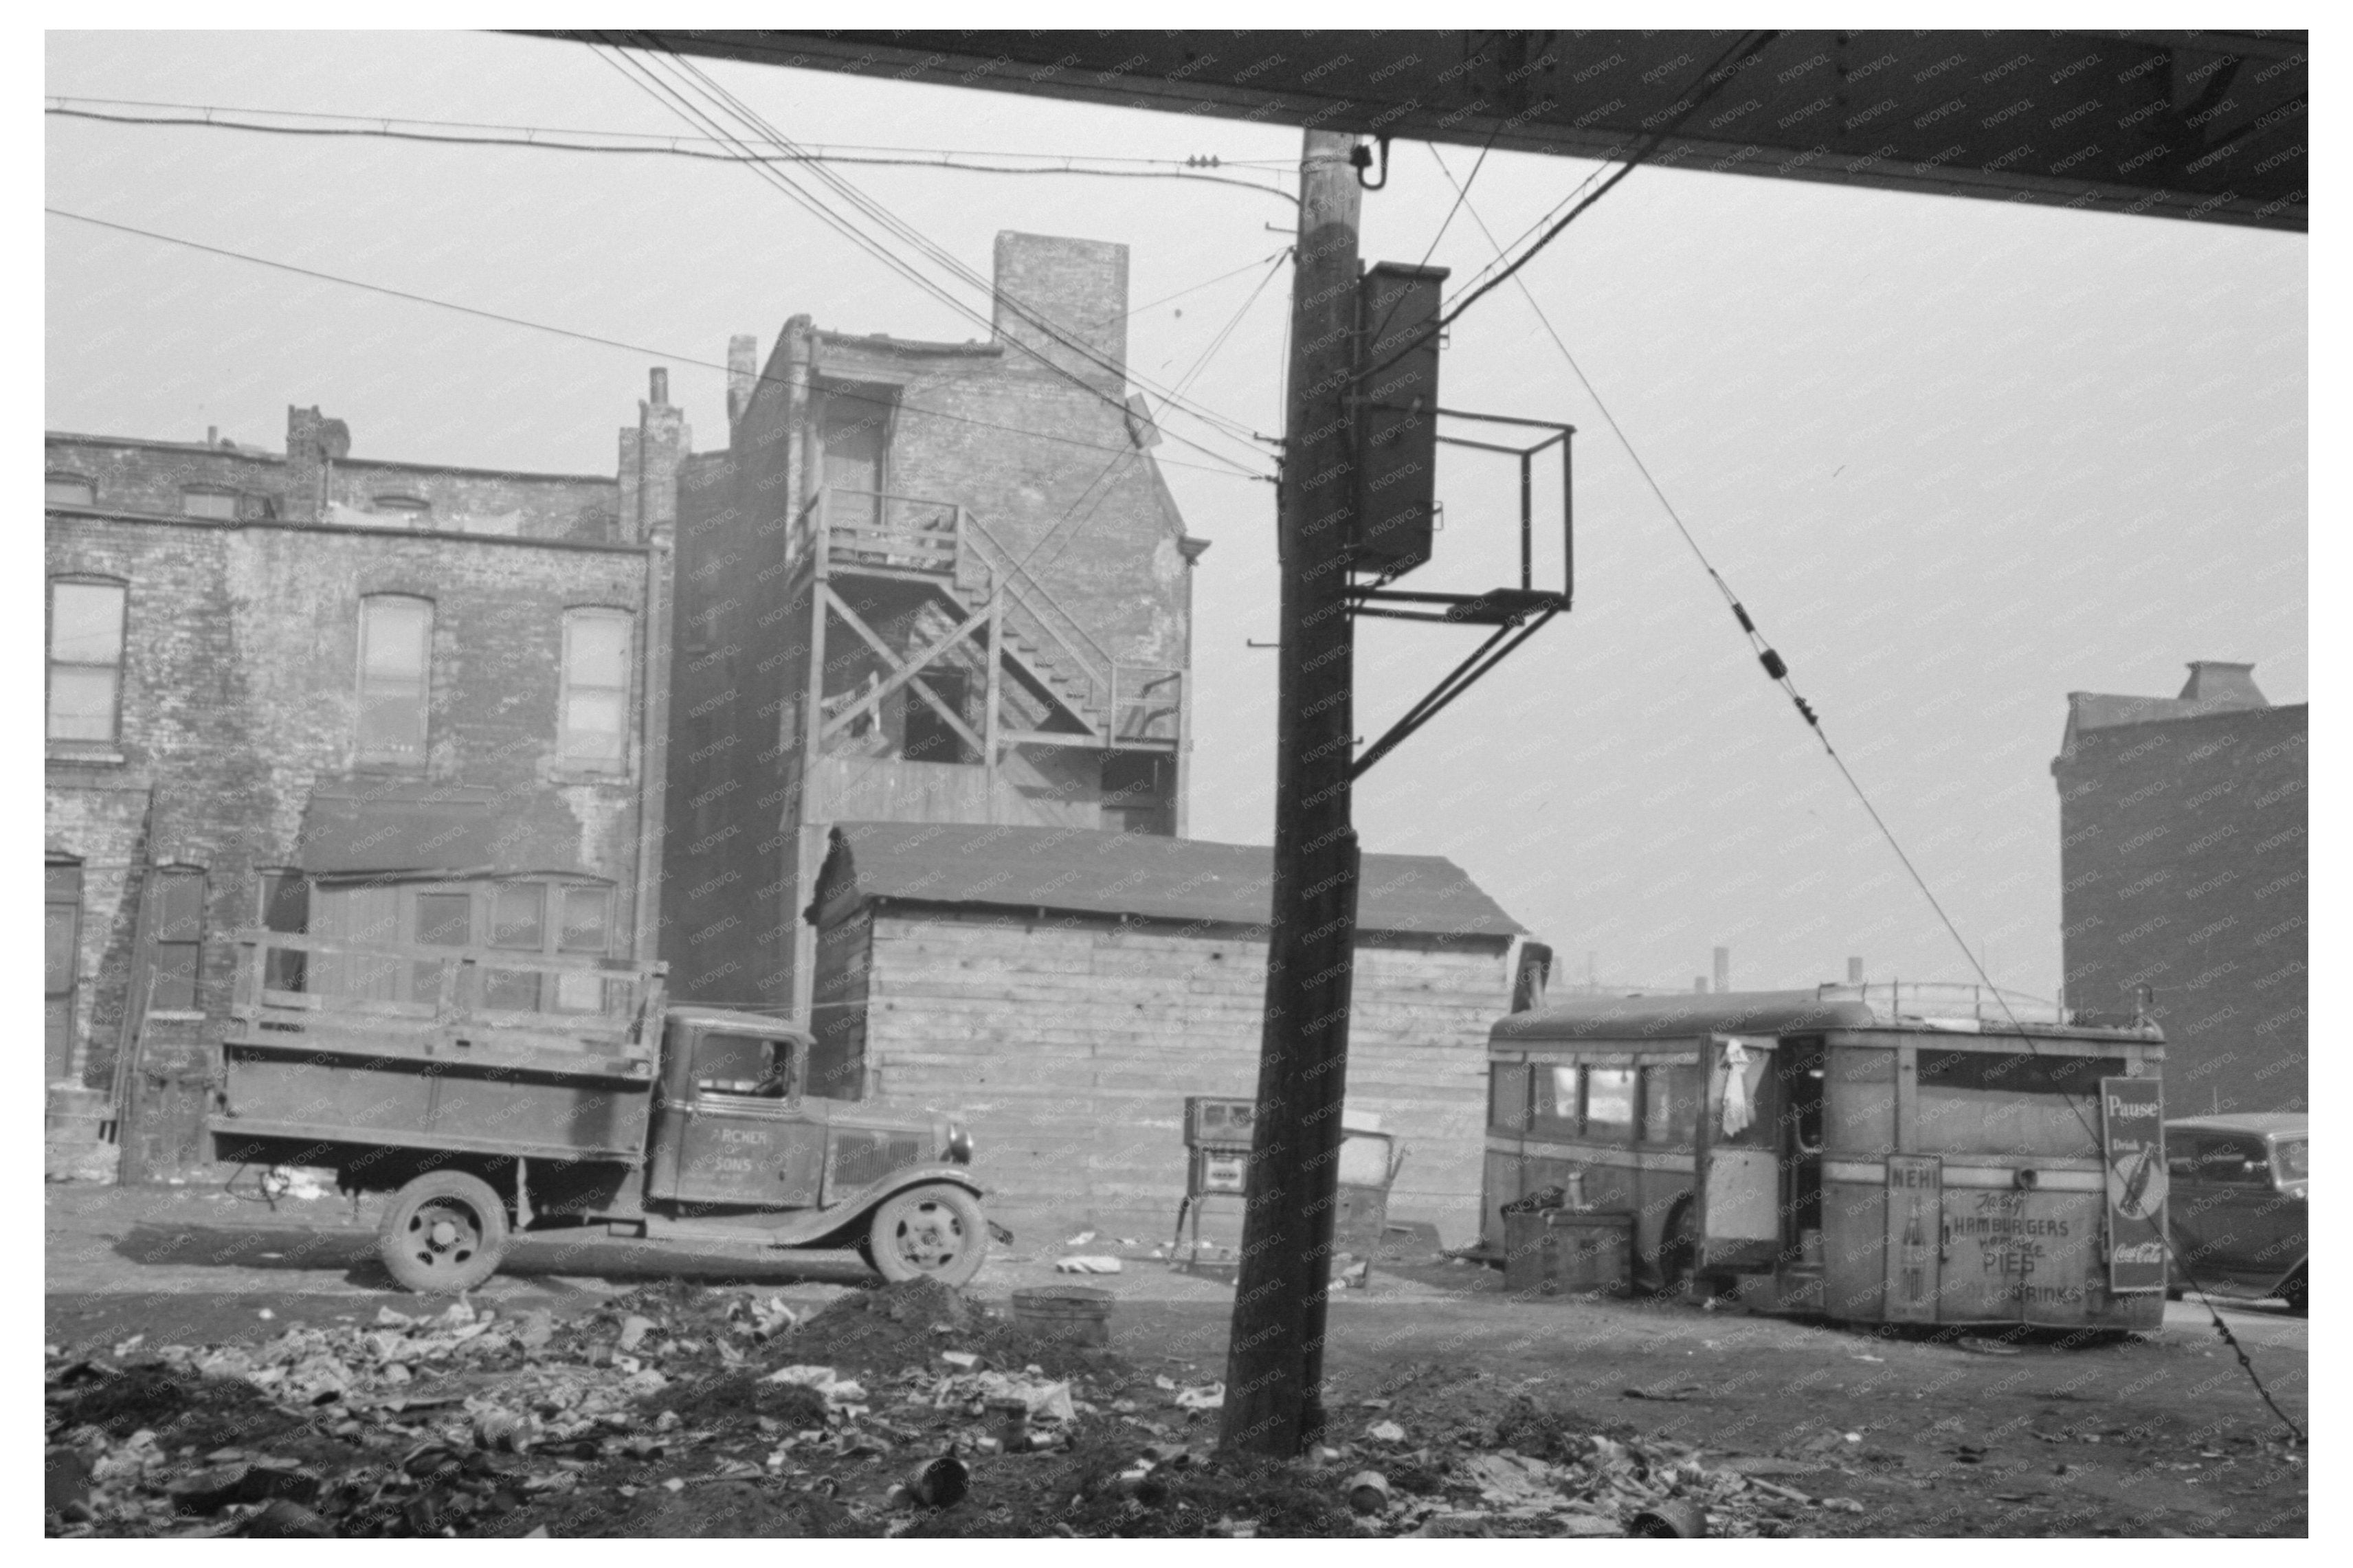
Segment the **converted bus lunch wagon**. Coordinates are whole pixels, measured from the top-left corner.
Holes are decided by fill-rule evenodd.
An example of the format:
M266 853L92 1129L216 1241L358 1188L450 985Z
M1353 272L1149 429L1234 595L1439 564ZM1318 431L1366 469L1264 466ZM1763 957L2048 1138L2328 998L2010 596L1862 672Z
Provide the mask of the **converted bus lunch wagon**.
M1909 987L1579 998L1504 1016L1492 1029L1481 1252L1504 1257L1506 1206L1549 1201L1548 1187L1589 1210L1630 1215L1636 1283L1673 1289L1699 1278L1753 1309L1856 1321L2157 1328L2163 1315L2165 1168L2158 1124L2162 1037L2157 1029L2018 1021L1978 987Z

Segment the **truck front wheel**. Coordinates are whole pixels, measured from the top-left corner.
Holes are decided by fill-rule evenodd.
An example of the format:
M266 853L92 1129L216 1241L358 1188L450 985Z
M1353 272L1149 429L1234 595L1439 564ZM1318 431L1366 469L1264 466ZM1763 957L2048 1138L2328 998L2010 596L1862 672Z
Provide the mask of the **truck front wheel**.
M379 1230L379 1252L385 1268L398 1284L416 1293L460 1293L479 1287L496 1272L508 1238L506 1205L489 1184L461 1172L438 1171L416 1178L398 1190L385 1211Z
M957 1289L971 1281L982 1264L989 1239L986 1218L979 1204L965 1189L944 1183L913 1187L886 1199L874 1212L866 1248L878 1273L892 1283L926 1277Z

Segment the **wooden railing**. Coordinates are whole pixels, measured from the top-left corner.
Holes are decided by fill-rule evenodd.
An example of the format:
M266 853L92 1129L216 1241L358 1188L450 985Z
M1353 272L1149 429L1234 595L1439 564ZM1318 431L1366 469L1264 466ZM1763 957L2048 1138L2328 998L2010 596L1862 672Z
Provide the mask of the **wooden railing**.
M828 567L895 569L950 578L963 598L976 607L995 594L1002 596L1007 631L1039 650L1045 678L1060 677L1066 689L1057 695L1075 703L1103 743L1176 744L1180 735L1183 673L1177 669L1121 663L976 515L958 503L882 492L828 488L811 497L797 516L787 554L794 560L823 540Z
M650 1055L659 1040L666 966L591 955L547 954L487 947L448 947L344 940L249 930L232 933L239 953L230 1013L249 1030L301 1034L382 1032L401 1037L482 1033L600 1050Z

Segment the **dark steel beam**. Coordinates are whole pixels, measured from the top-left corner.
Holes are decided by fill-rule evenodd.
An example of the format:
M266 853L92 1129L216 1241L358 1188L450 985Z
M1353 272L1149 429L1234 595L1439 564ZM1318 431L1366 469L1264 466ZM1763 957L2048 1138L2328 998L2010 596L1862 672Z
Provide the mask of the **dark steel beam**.
M2302 32L1788 32L1777 36L1648 161L1660 165L2216 222L2299 232L2306 229L2306 35ZM1693 77L1736 35L1693 32L844 32L658 31L542 36L624 43L690 55L1414 140L1620 158L1677 117Z

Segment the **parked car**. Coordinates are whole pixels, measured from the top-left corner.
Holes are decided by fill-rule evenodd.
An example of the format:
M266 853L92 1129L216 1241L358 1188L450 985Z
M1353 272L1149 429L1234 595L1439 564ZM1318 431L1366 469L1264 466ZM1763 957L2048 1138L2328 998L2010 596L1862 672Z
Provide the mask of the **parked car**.
M2308 1152L2307 1116L2300 1113L2249 1113L2169 1120L2165 1128L2169 1183L2168 1226L2175 1253L2172 1295L2187 1289L2242 1299L2283 1298L2298 1315L2308 1310L2307 1225Z

